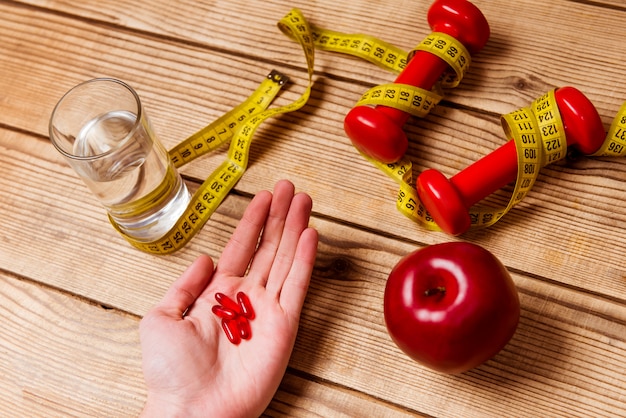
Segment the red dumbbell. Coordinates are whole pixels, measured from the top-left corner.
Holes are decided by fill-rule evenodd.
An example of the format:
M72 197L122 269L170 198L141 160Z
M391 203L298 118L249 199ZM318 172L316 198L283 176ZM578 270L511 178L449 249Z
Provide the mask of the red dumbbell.
M417 193L424 206L430 213L434 220L443 231L452 235L459 235L471 227L469 208L490 194L517 179L518 161L516 147L514 141L508 141L507 143L455 175L449 180L441 173L433 169L426 170L419 175L416 182ZM584 154L591 154L599 149L605 138L605 131L599 115L593 104L578 90L572 87L566 87L555 90L555 99L562 118L567 144L576 148Z
M363 153L381 162L390 163L399 160L404 154L408 146L408 140L402 128L410 116L407 112L385 106L356 106L345 116L344 129L355 147ZM467 0L437 0L430 7L427 18L430 26L434 32L442 32L458 40L472 55L481 50L488 40L490 33L488 22L479 9ZM417 51L397 78L394 83L411 85L426 90L431 90L440 77L448 68L448 63L428 51Z

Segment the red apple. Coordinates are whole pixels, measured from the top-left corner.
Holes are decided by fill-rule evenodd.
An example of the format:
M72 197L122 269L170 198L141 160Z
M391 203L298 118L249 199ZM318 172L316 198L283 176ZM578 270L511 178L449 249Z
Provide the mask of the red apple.
M520 314L520 305L517 290L507 270L498 259L485 249L477 245L464 242L450 242L426 247L406 255L391 271L386 287L384 298L384 313L387 329L392 339L409 357L426 366L440 372L453 374L462 373L479 365L491 358L506 345L516 330Z

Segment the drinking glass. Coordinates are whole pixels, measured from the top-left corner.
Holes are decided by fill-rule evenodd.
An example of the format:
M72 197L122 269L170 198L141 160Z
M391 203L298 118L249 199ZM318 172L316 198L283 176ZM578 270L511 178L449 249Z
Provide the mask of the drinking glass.
M165 235L185 210L190 198L187 188L173 164L166 150L155 135L138 95L131 87L122 81L110 78L99 78L84 82L72 88L60 100L52 112L49 127L50 138L53 144L106 209L111 220L121 232L140 242L150 242Z

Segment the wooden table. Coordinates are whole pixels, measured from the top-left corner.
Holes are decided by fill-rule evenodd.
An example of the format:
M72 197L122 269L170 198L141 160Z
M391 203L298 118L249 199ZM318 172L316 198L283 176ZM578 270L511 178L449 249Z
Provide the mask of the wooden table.
M473 230L458 238L427 230L395 211L396 185L357 154L342 129L345 114L369 87L392 81L395 76L367 62L330 52L317 51L312 97L301 110L268 120L255 134L249 170L202 231L187 247L171 256L154 256L132 249L112 228L99 204L50 144L46 127L53 107L64 92L79 82L103 75L125 80L138 91L164 144L169 148L242 101L272 68L285 73L294 81L278 99L277 106L294 100L306 89L306 68L301 49L276 28L277 21L297 6L311 23L337 31L369 33L409 51L430 32L425 16L431 1L351 0L132 2L117 0L102 1L0 0L0 416L136 416L145 400L137 326L142 315L159 300L173 280L202 252L217 259L251 197L284 177L314 198L313 226L320 232L319 255L301 320L301 327L287 373L265 415L270 416L378 417L389 416L464 417L624 417L626 409L626 159L581 157L544 167L530 195L492 228ZM571 85L583 91L597 107L607 129L626 97L625 54L626 12L622 1L522 0L514 2L474 0L490 22L491 38L458 88L446 91L445 99L425 120L412 119L406 126L415 173L432 166L450 176L505 142L499 116L525 106L553 87ZM384 285L389 272L401 256L426 245L461 240L485 246L507 266L519 290L523 312L517 332L503 351L482 366L459 376L439 375L410 360L389 340L382 314ZM225 158L226 147L181 169L192 189Z

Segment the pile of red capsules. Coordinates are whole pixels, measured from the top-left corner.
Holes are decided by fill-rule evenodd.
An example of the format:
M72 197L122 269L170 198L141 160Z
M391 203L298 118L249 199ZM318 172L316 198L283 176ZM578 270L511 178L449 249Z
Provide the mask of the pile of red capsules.
M251 327L249 322L255 318L255 313L248 297L245 293L240 291L236 296L236 302L226 295L219 292L215 294L215 298L220 305L213 305L212 310L215 315L222 319L221 323L224 331L229 341L237 346L242 340L247 340L251 338Z

